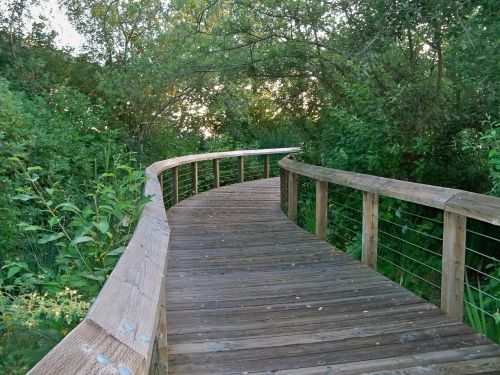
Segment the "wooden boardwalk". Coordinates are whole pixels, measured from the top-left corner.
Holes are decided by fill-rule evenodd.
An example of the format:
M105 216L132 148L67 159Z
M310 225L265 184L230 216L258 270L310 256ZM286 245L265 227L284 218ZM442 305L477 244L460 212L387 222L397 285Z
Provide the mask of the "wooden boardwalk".
M279 208L279 182L276 178L238 184L209 191L181 202L167 212L172 234L168 262L166 296L170 375L227 374L311 375L320 374L500 374L500 347L461 323L449 318L437 308L290 222Z

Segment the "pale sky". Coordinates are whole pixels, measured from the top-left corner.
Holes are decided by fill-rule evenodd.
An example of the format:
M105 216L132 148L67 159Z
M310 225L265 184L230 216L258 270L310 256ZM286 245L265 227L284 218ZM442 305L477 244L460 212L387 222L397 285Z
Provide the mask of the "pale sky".
M32 7L31 10L33 16L33 20L36 21L40 14L48 18L51 26L58 34L56 42L59 47L67 46L74 48L75 52L79 52L84 43L84 39L74 28L70 23L63 9L59 7L57 0L41 0L39 6Z

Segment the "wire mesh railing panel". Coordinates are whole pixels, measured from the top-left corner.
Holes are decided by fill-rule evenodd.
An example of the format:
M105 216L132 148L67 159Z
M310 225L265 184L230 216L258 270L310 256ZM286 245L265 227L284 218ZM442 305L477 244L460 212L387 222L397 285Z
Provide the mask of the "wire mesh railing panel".
M315 180L298 174L297 179L297 224L301 227L312 233L315 233L316 222L315 211Z
M172 189L172 170L167 170L162 172L160 179L162 181L163 197L164 205L166 209L170 208L172 205L172 196L173 198Z
M500 342L500 227L475 220L467 219L466 242L464 312L464 321L476 329L484 333L494 341Z
M204 161L198 162L198 190L200 193L211 189L214 187L214 180L213 161L209 160L210 161Z
M283 159L283 154L272 154L270 155L269 156L269 166L270 164L269 175L271 177L276 177L280 176L280 168L278 164L279 160Z
M238 182L238 158L229 158L225 159L221 159L219 163L220 186L223 186L236 183Z
M344 251L356 259L361 260L361 246L362 224L362 203L363 199L361 191L337 185L329 184L328 195L328 230L327 241L339 249Z
M263 165L263 156L247 156L244 160L244 181L250 181L264 178Z
M442 254L443 218L442 211L428 207L381 196L379 206L378 257L377 270L399 284L430 301L436 304L440 303Z
M188 198L194 194L194 191L192 181L192 173L191 164L186 164L178 167L178 181L179 197L179 201L181 201Z

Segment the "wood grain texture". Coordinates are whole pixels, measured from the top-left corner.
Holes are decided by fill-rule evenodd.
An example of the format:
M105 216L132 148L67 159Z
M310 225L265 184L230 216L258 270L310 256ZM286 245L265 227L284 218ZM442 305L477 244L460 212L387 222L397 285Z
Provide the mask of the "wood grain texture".
M220 160L218 159L213 159L213 174L214 178L213 185L214 188L218 188L220 185Z
M463 317L464 291L465 258L466 246L466 217L452 212L445 211L443 219L443 245L442 268L441 295L441 308L450 316L461 321Z
M327 226L328 220L327 221L328 198L328 183L323 181L316 181L316 236L321 239L325 239L327 232Z
M295 161L285 157L279 161L279 166L291 173L295 173L315 179L353 188L359 190L432 207L445 210L500 226L500 198L453 189L398 180L316 166Z
M270 156L271 155L268 154L264 155L264 166L263 164L264 170L264 178L269 178L270 176Z
M169 349L169 375L227 374L298 375L325 374L381 374L458 373L487 373L498 366L500 348L470 328L449 317L442 311L292 223L280 210L280 181L276 178L233 185L203 193L179 203L167 212L172 232L169 252L166 299Z
M224 152L220 152L200 154L191 155L178 157L160 161L154 163L148 167L151 173L157 175L163 171L171 168L175 166L179 166L193 162L207 161L215 159L233 158L243 156L255 156L267 154L271 155L274 154L288 154L297 152L301 149L295 147L289 148L260 149L250 150L243 150Z
M377 194L367 192L363 192L363 215L362 238L362 261L369 267L375 270L377 269L377 257L378 235L378 224L379 200Z

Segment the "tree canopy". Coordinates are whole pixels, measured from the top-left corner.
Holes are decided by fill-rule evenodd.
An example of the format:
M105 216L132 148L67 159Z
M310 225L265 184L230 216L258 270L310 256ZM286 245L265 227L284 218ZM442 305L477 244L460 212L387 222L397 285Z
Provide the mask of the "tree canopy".
M4 314L13 314L13 306L23 306L36 300L39 306L60 306L66 297L80 301L68 316L83 314L85 303L95 295L128 238L143 201L140 197L140 168L156 160L200 151L258 147L301 146L303 160L324 166L456 188L500 196L500 130L498 85L499 65L500 2L493 0L118 0L59 0L59 7L86 41L79 52L58 45L48 16L33 18L33 8L44 4L36 0L5 0L0 6L0 232L2 306ZM28 350L36 354L24 362L29 367L51 345L27 340ZM77 317L46 326L59 338ZM18 330L14 317L2 332L5 338ZM23 354L14 351L8 361L19 361Z

